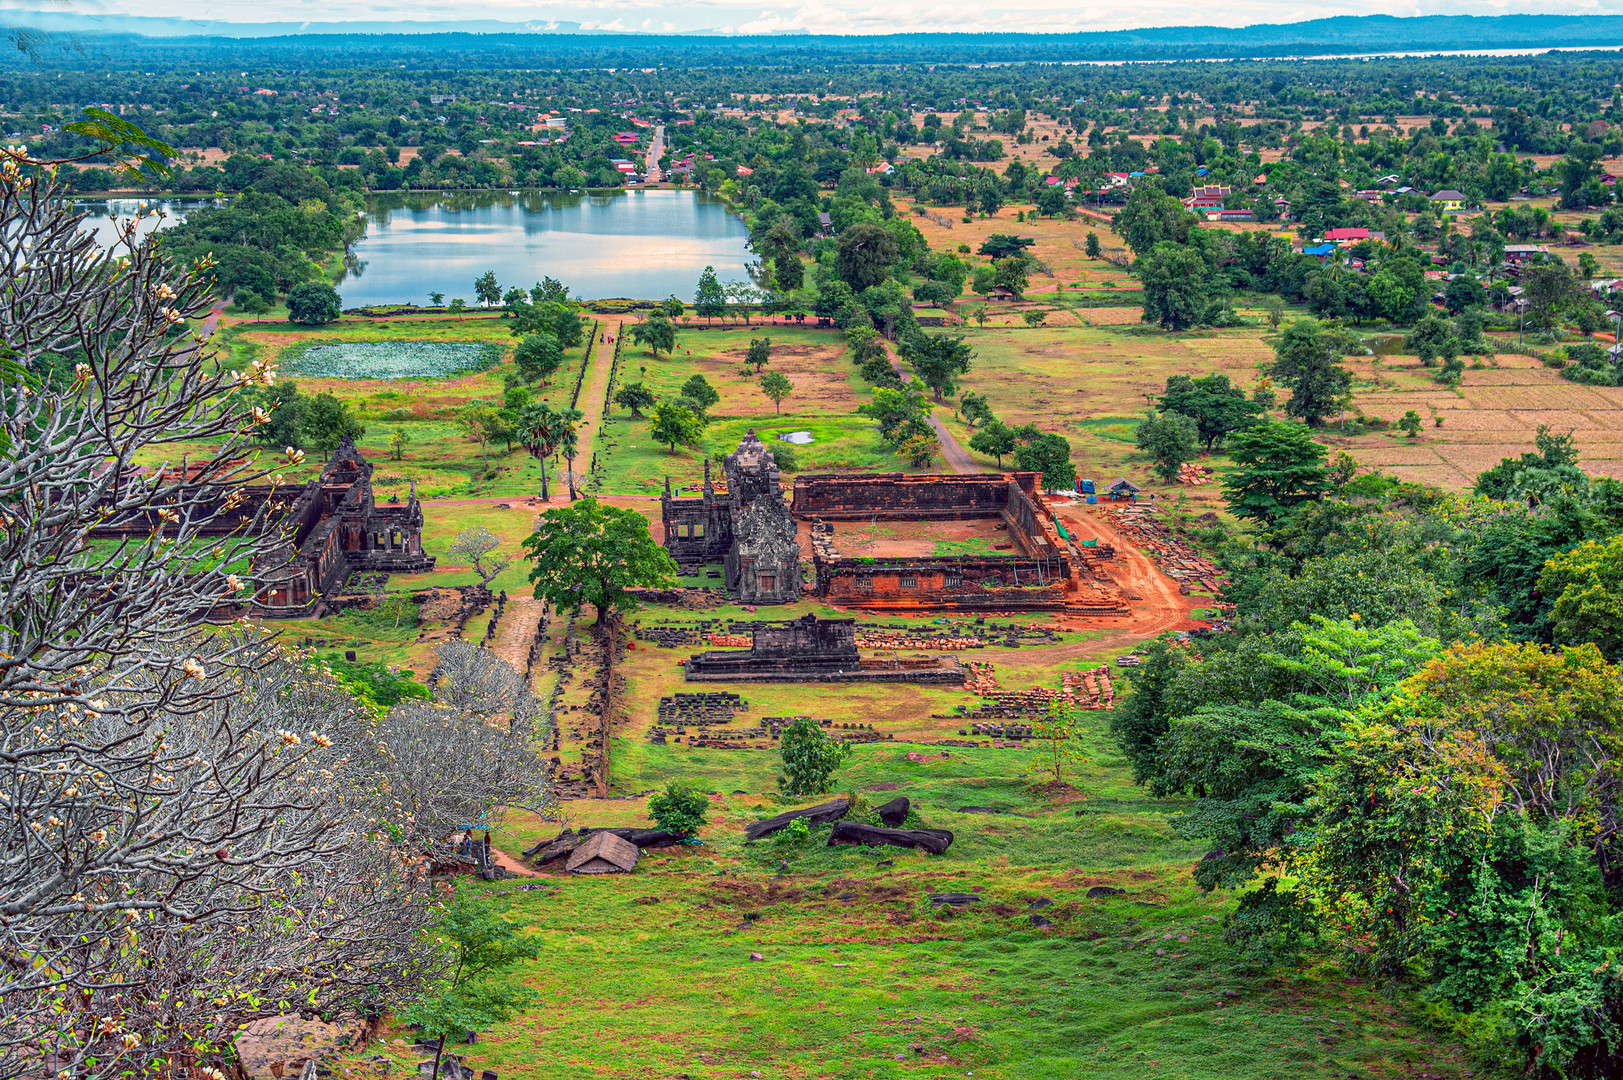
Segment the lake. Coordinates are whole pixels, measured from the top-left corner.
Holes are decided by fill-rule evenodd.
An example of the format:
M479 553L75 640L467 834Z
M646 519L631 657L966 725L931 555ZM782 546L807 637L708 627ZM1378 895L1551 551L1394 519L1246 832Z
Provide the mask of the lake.
M219 200L211 198L171 198L167 199L115 198L89 199L79 198L74 201L75 208L89 216L83 226L84 230L93 232L104 248L119 239L120 231L113 218L124 223L157 207L165 213L164 217L141 216L137 223L137 235L143 239L157 228L170 226L184 221L189 212L202 207L216 204Z
M708 264L722 281L746 279L748 229L719 199L691 190L634 190L604 195L531 192L380 194L369 200L367 235L352 247L351 270L337 286L345 306L404 303L427 304L432 291L475 304L474 280L491 269L504 289L516 285L527 289L547 275L567 284L571 295L586 299L621 297L658 300L672 294L690 303L700 274Z

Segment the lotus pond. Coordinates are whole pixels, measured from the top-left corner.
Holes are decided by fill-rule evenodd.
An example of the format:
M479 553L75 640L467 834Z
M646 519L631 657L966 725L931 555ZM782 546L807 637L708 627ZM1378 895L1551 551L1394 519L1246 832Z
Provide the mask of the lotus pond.
M500 344L433 341L380 341L317 344L289 349L282 353L280 367L285 372L325 378L391 380L449 378L486 370L501 360L504 350Z

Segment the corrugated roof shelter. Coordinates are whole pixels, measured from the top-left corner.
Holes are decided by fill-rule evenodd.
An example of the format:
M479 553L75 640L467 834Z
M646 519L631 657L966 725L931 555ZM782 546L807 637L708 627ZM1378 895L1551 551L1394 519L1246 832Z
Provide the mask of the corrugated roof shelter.
M591 836L572 853L565 867L569 873L601 873L630 872L634 870L640 854L639 848L611 832L601 831Z

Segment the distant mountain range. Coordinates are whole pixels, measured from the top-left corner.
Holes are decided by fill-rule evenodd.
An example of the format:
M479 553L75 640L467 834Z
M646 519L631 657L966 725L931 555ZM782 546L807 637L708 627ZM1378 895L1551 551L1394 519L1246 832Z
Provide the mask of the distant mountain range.
M667 36L582 30L579 22L476 20L234 23L212 20L83 14L55 11L10 11L0 14L0 26L84 38L142 38L156 44L226 47L252 41L254 51L357 49L363 54L396 47L418 52L499 51L509 61L524 55L610 54L645 61L662 48L674 48L692 58L712 50L735 56L745 42L751 52L844 61L949 62L1086 61L1251 58L1397 52L1433 52L1623 47L1623 16L1575 15L1429 16L1403 18L1384 15L1344 16L1287 24L1261 24L1240 28L1185 26L1063 34L901 34L849 36L790 34L741 38L700 31Z

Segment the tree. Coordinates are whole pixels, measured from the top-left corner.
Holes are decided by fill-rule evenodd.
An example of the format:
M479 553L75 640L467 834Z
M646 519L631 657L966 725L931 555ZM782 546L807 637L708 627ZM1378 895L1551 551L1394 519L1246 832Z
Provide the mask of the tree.
M778 414L781 415L781 402L791 394L793 386L789 379L779 371L770 371L760 376L760 385L763 393L773 401Z
M1623 662L1623 532L1602 540L1590 540L1547 561L1538 580L1538 592L1554 599L1551 614L1556 641L1565 644L1592 643L1612 662Z
M836 274L854 290L858 292L881 283L898 257L897 243L892 233L881 226L864 222L849 226L838 236L835 263Z
M634 326L632 330L632 340L638 344L646 344L656 359L662 350L669 355L673 352L676 341L676 329L673 323L660 312L655 312L649 316L647 320Z
M644 414L644 410L651 408L656 400L655 395L640 382L626 384L616 392L613 399L614 403L628 409L634 418L641 418Z
M677 445L691 446L697 444L704 427L703 421L689 407L672 403L661 403L655 407L650 433L655 441L666 444L673 455Z
M709 321L718 316L724 315L726 310L726 298L724 290L712 266L706 266L700 277L695 295L694 304L695 313Z
M489 472L488 445L491 440L499 437L506 425L495 409L485 402L475 401L467 404L457 414L457 421L467 437L479 444L481 451L481 474Z
M1314 319L1296 319L1286 326L1274 347L1275 360L1266 372L1293 392L1285 407L1287 415L1303 419L1310 426L1320 426L1327 414L1343 406L1351 386L1351 374L1338 363L1346 348L1345 338L1337 332L1327 330Z
M1477 280L1467 275L1460 275L1451 279L1445 291L1445 304L1449 311L1456 314L1469 308L1484 306L1487 302L1486 291Z
M430 305L436 307L444 305L444 297L446 295L442 292L429 292Z
M1567 264L1558 257L1523 269L1520 280L1523 290L1523 297L1527 300L1536 324L1546 331L1553 326L1558 315L1583 295L1582 287L1573 277Z
M403 429L397 428L390 433L389 445L392 458L397 461L403 460L405 449L410 441L410 435Z
M252 427L250 436L256 443L274 450L303 448L307 437L304 428L305 409L309 399L298 391L297 383L290 380L282 380L271 386L262 388L250 387L243 394L243 406L257 410L258 422Z
M584 415L579 409L553 410L546 401L525 405L517 425L518 434L529 453L540 462L542 474L541 500L549 501L549 494L546 461L573 441L577 424ZM573 499L573 480L571 476L570 488Z
M997 269L991 265L982 265L974 268L971 278L971 289L978 295L989 296L995 291L997 284ZM984 305L976 315L984 326Z
M1043 488L1056 491L1074 489L1077 474L1070 458L1071 449L1067 439L1055 433L1044 433L1029 423L1014 430L1016 445L1013 450L1016 467L1023 471L1041 473Z
M242 313L255 316L255 323L260 322L260 317L272 310L272 305L266 298L251 290L239 289L235 295L235 305Z
M1285 310L1285 306L1281 298L1272 294L1263 297L1262 304L1267 320L1272 327L1277 330L1282 321Z
M1133 269L1141 280L1143 291L1142 321L1156 323L1168 330L1183 330L1203 320L1209 304L1207 287L1208 267L1200 253L1182 245L1163 241L1138 258Z
M527 383L539 382L543 383L562 366L564 356L562 346L554 335L542 332L529 334L521 338L514 352L515 365L519 375Z
M872 399L858 408L860 414L877 420L882 438L892 446L897 446L910 437L921 434L933 435L933 429L927 421L933 409L921 381L913 379L907 385L895 387L875 386L872 392Z
M886 355L885 345L879 333L872 326L855 326L845 331L845 339L850 358L853 364L859 367L876 358L885 359Z
M754 369L757 374L769 363L771 354L771 341L770 336L762 339L751 339L746 357L746 366ZM846 333L849 337L850 331Z
M537 528L523 545L534 565L529 576L536 598L548 601L558 611L570 611L588 602L596 608L599 624L613 623L612 612L631 609L636 603L629 590L637 588L668 588L674 584L675 564L650 534L647 519L635 510L610 507L589 496L569 506L546 510Z
M994 276L994 284L1009 289L1019 300L1028 286L1029 259L1023 255L1014 255L995 260L993 264Z
M1323 461L1328 457L1326 448L1312 440L1310 429L1302 426L1274 420L1234 434L1230 437L1229 454L1237 467L1224 481L1224 495L1235 515L1271 525L1301 504L1319 499L1329 487Z
M498 915L486 901L464 893L453 900L432 932L448 954L448 973L439 983L434 992L402 1012L401 1020L420 1027L422 1035L437 1040L430 1079L438 1080L446 1038L460 1039L504 1020L533 1003L534 991L515 980L498 981L495 975L520 961L537 959L541 950L540 938L520 936L516 927Z
M1097 259L1100 257L1102 250L1099 239L1096 233L1090 230L1086 236L1084 248L1085 255L1091 259Z
M684 305L676 296L670 295L661 303L661 309L668 318L674 320L680 318L684 312Z
M323 393L306 398L301 423L303 432L313 449L325 456L330 456L346 438L352 442L364 436L365 428L352 414L347 404L330 393Z
M910 465L921 468L930 465L940 454L940 443L937 436L929 432L921 432L910 435L897 446L897 454Z
M1199 429L1195 419L1178 412L1165 412L1157 415L1154 410L1148 410L1145 419L1138 424L1135 434L1137 448L1149 453L1155 462L1155 472L1165 481L1170 482L1176 479L1181 466L1195 457L1199 444Z
M930 335L919 333L905 341L901 351L904 358L910 361L918 377L931 389L936 401L940 402L956 391L958 378L968 372L975 353L962 336L955 337L947 334Z
M995 456L1000 469L1003 456L1012 452L1016 444L1013 432L1003 421L994 418L986 421L972 436L969 444L971 449L979 453Z
M547 333L555 337L563 348L573 348L582 345L590 321L574 305L564 302L544 300L516 305L508 331L517 338L534 333Z
M467 305L465 299L459 297L451 299L447 309L450 314L460 317L465 312Z
M1398 427L1412 439L1419 436L1422 425L1421 418L1416 410L1410 409L1405 414L1398 422Z
M1169 377L1159 403L1162 410L1179 413L1194 420L1209 452L1228 434L1254 425L1259 421L1262 410L1258 403L1249 399L1243 389L1233 385L1226 374L1213 374L1201 378L1179 375Z
M324 282L308 281L293 286L287 297L288 318L290 322L307 325L323 325L338 319L341 314L341 300L335 289Z
M1064 212L1067 205L1067 194L1063 185L1057 184L1045 185L1038 191L1035 201L1036 210L1047 217L1053 217Z
M501 541L483 525L462 530L447 550L447 557L456 562L470 564L480 579L480 585L485 586L511 564L511 559L497 553Z
M680 388L680 396L694 401L699 407L702 416L712 407L719 403L720 395L702 374L694 374Z
M1181 245L1185 244L1197 220L1196 216L1184 208L1180 200L1168 194L1155 182L1143 182L1135 186L1127 202L1112 220L1112 228L1137 258L1141 258L1163 241Z
M966 391L959 398L958 413L967 427L973 429L995 418L985 395Z
M1081 747L1077 710L1056 700L1036 722L1032 737L1035 744L1035 754L1027 771L1046 775L1055 786L1064 783L1063 770L1066 763L1083 764L1088 760Z
M493 270L488 270L474 282L474 289L477 300L487 307L502 302L502 292Z
M782 727L780 745L782 770L778 778L778 788L787 797L800 797L825 793L831 789L833 774L849 755L851 747L848 743L825 735L815 720L808 717L795 717Z
M0 323L6 396L0 504L9 508L0 543L8 583L0 593L0 623L9 629L0 676L0 728L12 750L0 756L0 789L7 793L0 835L6 964L0 967L0 1075L109 1080L225 1061L236 1030L292 999L320 1012L395 1009L416 994L436 964L419 935L429 922L430 888L409 868L412 848L393 839L402 820L353 749L369 739L370 714L336 680L254 630L205 624L202 614L245 602L286 560L288 486L250 464L250 437L261 418L242 390L269 388L275 372L262 359L222 372L215 349L183 328L206 317L212 301L208 265L167 261L157 244L132 244L111 263L53 170L0 170L0 234L29 260L13 267ZM128 461L176 462L176 441L209 449L196 468L127 469ZM65 377L52 375L53 352L70 349ZM104 544L92 538L98 528L126 534L130 541ZM139 129L113 115L104 130ZM259 483L277 489L272 497L253 497Z

